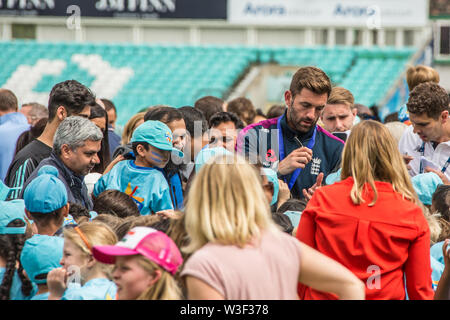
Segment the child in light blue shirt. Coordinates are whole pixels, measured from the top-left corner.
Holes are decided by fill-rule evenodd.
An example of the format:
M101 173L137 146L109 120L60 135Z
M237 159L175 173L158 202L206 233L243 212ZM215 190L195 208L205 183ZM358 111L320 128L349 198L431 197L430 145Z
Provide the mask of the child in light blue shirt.
M179 157L183 157L183 153L172 146L172 133L169 127L160 121L146 121L137 128L133 133L131 141L136 160L125 160L120 162L113 167L111 171L101 177L95 185L93 195L96 197L105 190L112 189L116 189L129 195L136 203L142 215L146 215L165 210L173 210L173 206L171 198L169 186L163 174L155 168L164 168L169 160L171 152L176 152Z
M25 220L25 215L24 210L25 206L23 200L18 199L10 201L0 201L0 300L28 300L37 292L37 288L23 273L22 264L19 263L17 268L17 258L25 241L27 232L27 224ZM3 200L7 197L0 195Z
M47 284L47 274L53 269L58 267L63 254L63 249L64 239L60 237L51 236L36 234L25 242L20 258L20 260L26 273L32 282L36 283L38 287L38 291L36 295L31 298L31 300L47 300L49 295Z
M102 264L93 258L92 253L93 246L98 245L114 245L117 241L117 235L107 225L97 222L85 222L75 227L64 230L64 244L63 257L60 262L61 267L53 270L48 274L47 281L50 294L48 300L110 300L115 298L117 289L116 285L111 280L111 267L107 265Z

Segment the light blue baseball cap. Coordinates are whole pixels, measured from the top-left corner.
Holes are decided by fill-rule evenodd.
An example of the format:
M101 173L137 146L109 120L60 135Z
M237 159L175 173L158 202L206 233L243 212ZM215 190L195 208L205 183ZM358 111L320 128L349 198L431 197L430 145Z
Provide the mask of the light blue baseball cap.
M295 229L296 228L299 226L300 218L301 220L302 211L293 211L289 210L284 212L283 212L290 220Z
M432 205L432 197L438 186L443 183L439 176L433 172L428 172L426 173L419 174L411 178L412 183L415 190L421 202L426 205Z
M232 155L232 153L226 149L222 147L218 147L212 148L205 147L198 153L195 159L195 169L196 173L200 170L203 165L207 163L210 159L217 156L226 155Z
M326 185L330 185L335 183L341 181L341 173L342 169L340 168L339 170L333 173L331 173L326 177L325 181Z
M279 183L277 175L277 173L273 170L269 168L262 168L261 170L263 175L266 175L269 182L273 183L274 190L273 193L272 201L271 201L270 205L274 205L278 200L279 187Z
M52 270L61 266L60 264L63 254L64 239L62 237L42 235L37 234L25 241L24 247L23 247L20 259L21 263L29 278L33 283L42 284L47 282L46 276L44 279L36 279L37 275L46 274Z
M183 158L184 156L183 152L174 147L173 146L173 137L171 129L167 125L160 121L148 120L143 123L136 128L132 135L130 142L146 142L156 148L162 150L170 151L175 153L178 157Z
M25 207L24 200L20 199L9 201L0 201L0 234L24 234L26 230L25 211ZM7 227L8 224L17 219L19 219L24 222L24 227Z
M68 197L66 188L63 182L58 177L58 171L55 167L46 165L40 168L38 172L38 176L29 183L24 192L25 207L29 211L35 213L49 213L61 208L68 203Z

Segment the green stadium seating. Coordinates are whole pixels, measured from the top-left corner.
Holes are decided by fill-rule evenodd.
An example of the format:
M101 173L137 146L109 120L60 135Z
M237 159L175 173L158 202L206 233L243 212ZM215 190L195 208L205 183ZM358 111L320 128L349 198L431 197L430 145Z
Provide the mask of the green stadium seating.
M334 85L342 86L353 92L356 101L368 105L376 104L383 98L405 68L407 61L416 50L409 48L368 48L339 46L331 48L325 46L305 47L276 47L272 46L256 47L215 45L195 46L150 44L95 43L55 42L51 43L25 40L0 41L0 64L0 86L5 85L15 71L20 73L20 66L35 66L40 59L65 61L65 67L60 73L44 75L33 88L34 92L49 92L54 84L69 79L75 79L90 87L98 77L81 67L73 56L82 54L83 64L97 56L102 59L103 63L91 62L100 74L107 64L116 70L130 68L133 74L111 98L119 109L118 125L123 125L131 115L145 107L156 104L167 104L176 107L194 104L195 100L205 95L214 95L224 98L239 78L251 64L277 63L281 65L298 66L313 65L323 69L330 77ZM117 78L103 77L104 84L108 87L114 87ZM273 92L271 96L278 96L279 92ZM28 80L23 76L24 81Z

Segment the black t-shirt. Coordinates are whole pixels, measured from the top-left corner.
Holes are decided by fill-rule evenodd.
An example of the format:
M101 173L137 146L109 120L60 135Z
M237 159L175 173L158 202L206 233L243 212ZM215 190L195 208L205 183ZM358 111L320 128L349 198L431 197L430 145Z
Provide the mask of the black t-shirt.
M23 184L43 159L49 157L52 151L51 147L38 140L33 140L16 154L8 170L5 180L5 184L11 188L19 188L11 192L8 199L15 199L19 197Z

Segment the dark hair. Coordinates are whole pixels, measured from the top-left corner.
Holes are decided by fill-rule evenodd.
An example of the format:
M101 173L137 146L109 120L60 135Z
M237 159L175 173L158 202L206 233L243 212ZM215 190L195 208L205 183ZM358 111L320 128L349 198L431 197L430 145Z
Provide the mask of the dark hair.
M0 111L8 111L12 110L17 111L18 109L18 100L16 96L11 90L5 89L0 89Z
M88 209L82 205L78 203L75 203L69 202L69 214L73 217L76 222L83 217L90 218L90 213Z
M107 214L114 215L120 218L125 218L131 216L140 216L140 212L136 204L132 198L128 195L118 190L106 190L100 194L95 198L94 203L93 210L99 214Z
M284 114L286 107L285 105L272 105L269 109L267 113L267 119L276 118Z
M385 117L384 122L385 124L390 122L394 122L398 121L398 112L395 112L390 114Z
M14 156L15 155L22 149L31 142L37 138L41 135L47 123L48 118L43 118L39 120L38 120L34 126L29 129L31 130L24 131L18 138L16 144L15 152Z
M407 104L407 108L408 112L419 115L425 113L429 117L434 119L438 119L441 113L446 110L449 111L449 96L444 88L433 82L425 82L418 85L411 91Z
M433 206L437 212L439 212L445 220L450 222L450 185L446 185L440 184L436 189L432 197L432 202Z
M123 238L132 228L139 226L150 227L162 232L167 233L169 228L171 219L164 218L158 215L146 215L144 216L140 215L138 216L131 216L124 219L122 224L117 228L117 234L119 239Z
M133 152L136 157L138 156L137 147L138 145L142 145L147 152L149 149L149 143L145 142L142 142L136 141L131 143Z
M247 125L251 124L253 121L256 115L256 111L252 101L244 97L238 97L228 102L227 109L228 112L234 113Z
M201 122L201 134L203 135L208 129L208 124L205 117L203 113L197 109L194 108L189 106L185 106L178 109L181 113L184 119L186 127L186 130L189 132L190 136L195 138L194 133L195 123L197 122Z
M293 198L288 200L284 203L278 208L277 213L283 213L287 211L303 211L305 208L307 203L304 199L300 200L301 199L295 199Z
M182 114L176 109L172 107L166 106L158 106L160 107L155 107L148 110L144 116L144 121L153 120L161 121L162 122L166 124L170 123L170 122L178 120L182 120L183 118Z
M211 128L216 127L222 123L229 122L233 122L237 130L238 129L242 129L244 128L244 124L239 117L235 114L231 112L218 112L212 116L209 123L209 127Z
M105 118L105 127L102 131L103 137L101 141L101 148L98 155L100 162L94 166L91 172L103 173L106 168L111 161L110 156L109 142L108 131L108 115L105 109L103 109L100 105L96 103L95 105L91 107L91 110L89 118L90 120L98 118Z
M206 96L197 100L194 105L194 108L202 112L205 117L206 121L209 122L209 120L215 113L223 111L223 108L224 100L221 99L213 96Z
M112 101L108 99L103 98L101 99L100 99L103 103L105 106L106 111L108 111L112 109L114 110L117 115L117 111L116 107Z
M62 226L64 219L62 211L62 208L60 208L56 210L48 213L44 213L30 212L30 214L32 218L37 224L42 225L48 225L52 222L53 222L59 225L60 223Z
M327 96L329 96L331 92L332 88L331 82L328 76L320 69L316 67L309 66L307 67L303 67L297 70L297 72L293 75L290 86L290 91L293 98L294 98L296 94L300 93L303 88L305 88L317 94L322 94L327 93Z
M20 261L20 257L27 235L25 234L17 234L13 235L0 235L0 255L6 262L6 268L0 287L0 300L10 300L10 292L16 270L17 261L19 265L17 272L22 283L21 289L24 296L28 297L33 289L31 281L23 274L23 267ZM23 227L24 223L21 219L12 220L8 225L8 227Z
M153 120L160 121L166 124L168 124L174 121L180 120L184 120L182 113L177 109L167 106L157 106L148 110L144 117L144 121ZM185 164L181 164L177 165L172 161L172 156L169 160L163 170L170 176L179 171L185 169Z
M288 216L287 216L282 213L274 212L276 213L272 213L272 218L276 224L280 226L284 232L285 232L292 235L292 230L293 232L294 227Z
M434 207L434 211L439 213L441 215L438 219L438 222L441 227L441 232L436 242L441 242L450 237L450 185L441 185L438 186L434 193L432 197L432 207Z
M93 106L96 104L95 100L95 96L91 91L91 90L82 84L75 80L69 80L56 84L51 90L48 104L49 116L49 122L53 120L56 115L56 112L59 106L63 106L67 112L67 116L77 115L87 106Z

